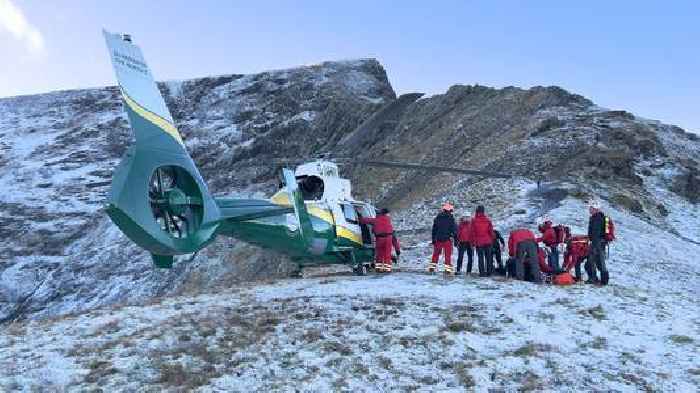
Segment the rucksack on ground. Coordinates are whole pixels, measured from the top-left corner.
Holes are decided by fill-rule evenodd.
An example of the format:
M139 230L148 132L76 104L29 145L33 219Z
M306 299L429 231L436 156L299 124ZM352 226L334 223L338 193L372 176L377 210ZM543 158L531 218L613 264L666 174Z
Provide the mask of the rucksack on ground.
M552 282L555 285L571 285L575 283L575 281L573 277L570 273L566 272L558 274L557 274L553 277Z

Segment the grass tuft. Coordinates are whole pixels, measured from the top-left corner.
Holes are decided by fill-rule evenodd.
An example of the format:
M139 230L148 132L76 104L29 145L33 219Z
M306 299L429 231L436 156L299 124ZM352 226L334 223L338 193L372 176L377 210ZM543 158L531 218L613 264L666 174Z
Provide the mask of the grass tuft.
M695 341L692 338L684 335L672 335L668 337L671 341L677 344L683 344L681 345L687 344L691 344Z

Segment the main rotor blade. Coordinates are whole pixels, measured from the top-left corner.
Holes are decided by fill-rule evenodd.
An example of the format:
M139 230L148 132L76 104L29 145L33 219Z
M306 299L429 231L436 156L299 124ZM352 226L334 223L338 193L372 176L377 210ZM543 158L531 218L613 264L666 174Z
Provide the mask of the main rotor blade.
M464 174L506 179L512 177L511 175L487 171L475 170L441 166L417 164L418 163L406 163L389 161L359 160L347 160L347 163L352 164L356 164L369 166L393 168L417 170L424 170L434 172L450 172Z
M447 172L495 178L500 178L507 179L513 176L508 174L486 171L434 165L426 165L417 163L388 161L366 160L342 157L328 157L321 159L332 162L338 165L358 165L390 168L416 170L423 170L431 172ZM268 164L262 163L253 164L252 166L263 166L271 164L282 165L298 165L312 162L319 159L272 159Z

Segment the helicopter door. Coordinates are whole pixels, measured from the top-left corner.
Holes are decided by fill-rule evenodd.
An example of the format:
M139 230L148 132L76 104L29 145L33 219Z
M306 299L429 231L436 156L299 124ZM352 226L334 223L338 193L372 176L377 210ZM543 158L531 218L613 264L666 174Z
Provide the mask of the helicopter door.
M354 241L359 241L361 231L357 214L353 205L345 202L342 202L332 208L337 228L336 233L342 237L348 237L340 235L342 233L348 234L352 232Z
M358 204L353 206L359 218L360 217L374 217L374 209L369 209L367 205ZM362 237L363 244L368 245L372 245L373 241L370 227L366 224L359 224L361 229Z

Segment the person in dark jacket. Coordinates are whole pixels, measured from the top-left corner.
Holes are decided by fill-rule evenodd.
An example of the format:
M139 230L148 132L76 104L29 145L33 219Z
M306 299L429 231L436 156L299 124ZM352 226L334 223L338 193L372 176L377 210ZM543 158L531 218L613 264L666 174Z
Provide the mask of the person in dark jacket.
M590 243L587 266L587 270L589 277L586 283L607 285L609 276L605 259L606 239L605 216L600 208L600 203L594 199L590 204L589 209L590 215L588 229L588 238ZM598 279L596 269L600 270L601 275L600 282Z
M497 265L498 272L505 275L504 267L502 261L502 247L505 247L505 242L502 236L498 230L494 230L494 240L492 244L491 253L491 257L489 261L489 267L493 272L494 258Z
M541 272L539 267L537 242L534 233L526 229L516 229L510 233L508 244L510 260L515 266L515 275L518 280L526 280L525 273L527 269L532 282L541 283Z
M491 259L491 250L494 239L493 227L492 223L485 213L484 205L479 205L476 209L475 215L472 221L472 239L477 252L479 269L479 275L482 277L488 276L487 264Z
M400 243L398 238L394 233L392 236L392 245L396 255L391 257L392 264L394 265L398 264L401 253Z
M471 241L471 221L470 217L463 216L465 217L461 217L458 229L457 242L458 240L458 257L457 261L456 274L460 275L464 255L466 251L468 260L465 274L471 274L473 262L473 249Z
M452 241L457 235L457 226L453 214L454 207L449 203L445 203L442 207L442 211L438 214L434 220L432 230L432 236L433 252L431 262L428 268L429 272L437 271L440 254L444 252L444 270L445 274L453 274L454 272L451 261L452 249L453 245Z

